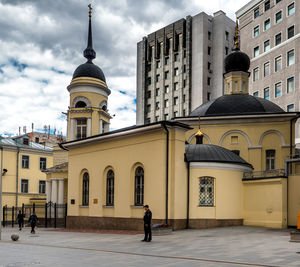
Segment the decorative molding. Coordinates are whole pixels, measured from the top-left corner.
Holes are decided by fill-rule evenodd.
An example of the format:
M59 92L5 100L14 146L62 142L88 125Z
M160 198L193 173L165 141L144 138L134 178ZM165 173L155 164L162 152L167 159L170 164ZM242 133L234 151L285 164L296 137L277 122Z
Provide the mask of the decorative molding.
M238 164L230 163L209 162L191 162L190 165L191 168L196 169L214 169L231 170L245 172L251 171L253 170L249 167L243 166Z
M261 135L259 142L260 147L262 144L263 138L267 135L272 133L277 134L280 138L281 139L281 143L282 147L286 147L285 146L289 147L285 142L283 135L278 131L276 130L269 130L265 132Z
M88 98L87 98L83 96L78 96L74 98L72 103L72 107L75 108L77 102L81 101L85 103L86 105L86 107L90 107L92 106L91 103Z
M235 133L243 135L246 139L248 143L248 147L251 147L251 143L249 138L247 134L242 131L238 130L231 130L227 132L223 134L223 135L220 140L218 144L220 146L222 146L222 143L225 137L230 134Z

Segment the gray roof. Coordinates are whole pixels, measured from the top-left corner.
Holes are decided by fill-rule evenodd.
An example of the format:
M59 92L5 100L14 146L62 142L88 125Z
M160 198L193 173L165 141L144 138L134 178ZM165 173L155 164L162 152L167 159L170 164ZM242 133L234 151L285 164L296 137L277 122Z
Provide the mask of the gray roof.
M249 167L253 169L252 165L247 162L239 156L231 151L225 148L218 146L210 144L190 144L186 146L185 160L188 162L214 162L236 164L243 165Z
M23 135L21 136L5 138L1 138L0 136L0 146L17 147L26 149L30 149L46 151L52 152L53 150L53 148L48 146L45 146L41 144L29 141L29 144L27 145L23 144L23 139L27 137L30 141L30 137L27 135Z

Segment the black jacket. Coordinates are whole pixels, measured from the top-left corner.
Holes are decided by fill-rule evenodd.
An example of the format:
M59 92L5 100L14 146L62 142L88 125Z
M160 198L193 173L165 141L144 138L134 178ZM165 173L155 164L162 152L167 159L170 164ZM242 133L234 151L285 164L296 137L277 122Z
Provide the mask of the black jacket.
M143 218L144 222L144 224L146 224L150 225L151 223L152 216L152 212L148 209L145 213Z

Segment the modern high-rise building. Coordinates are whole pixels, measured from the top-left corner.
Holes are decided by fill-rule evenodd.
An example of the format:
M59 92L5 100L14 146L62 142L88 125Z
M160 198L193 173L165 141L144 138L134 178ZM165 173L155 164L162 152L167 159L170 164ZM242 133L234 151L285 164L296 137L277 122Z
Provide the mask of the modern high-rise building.
M237 18L239 19L241 43L241 50L250 56L251 62L250 69L252 78L249 81L249 93L273 101L287 111L299 111L300 107L299 75L300 69L299 54L300 40L299 25L300 3L294 0L252 0L247 4L236 12ZM296 123L296 143L300 138L299 123Z
M187 116L190 112L201 104L207 101L220 96L223 94L223 85L224 57L230 52L233 45L233 39L235 27L235 22L228 18L223 11L219 11L210 16L203 12L193 16L189 16L185 19L181 19L157 31L150 34L137 44L137 117L136 121L138 125L176 117Z

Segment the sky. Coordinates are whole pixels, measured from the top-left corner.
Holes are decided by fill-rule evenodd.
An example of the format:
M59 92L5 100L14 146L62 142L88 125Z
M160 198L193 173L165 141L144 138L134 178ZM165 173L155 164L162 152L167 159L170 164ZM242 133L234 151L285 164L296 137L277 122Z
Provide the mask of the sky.
M189 15L193 16L203 11L210 15L219 10L223 10L231 19L235 20L235 12L250 0L180 0L61 0L0 0L0 99L1 103L0 116L0 135L5 136L15 135L26 126L26 131L31 132L33 122L35 131L42 131L45 124L58 133L66 134L66 116L62 113L67 111L69 103L69 94L66 88L70 84L73 73L77 66L86 62L83 52L87 45L88 21L88 4L91 3L93 8L92 22L93 36L93 45L98 57L93 62L101 68L105 75L107 84L111 91L108 101L108 110L111 115L115 115L111 121L111 129L117 129L136 124L136 45L145 36L171 23Z

